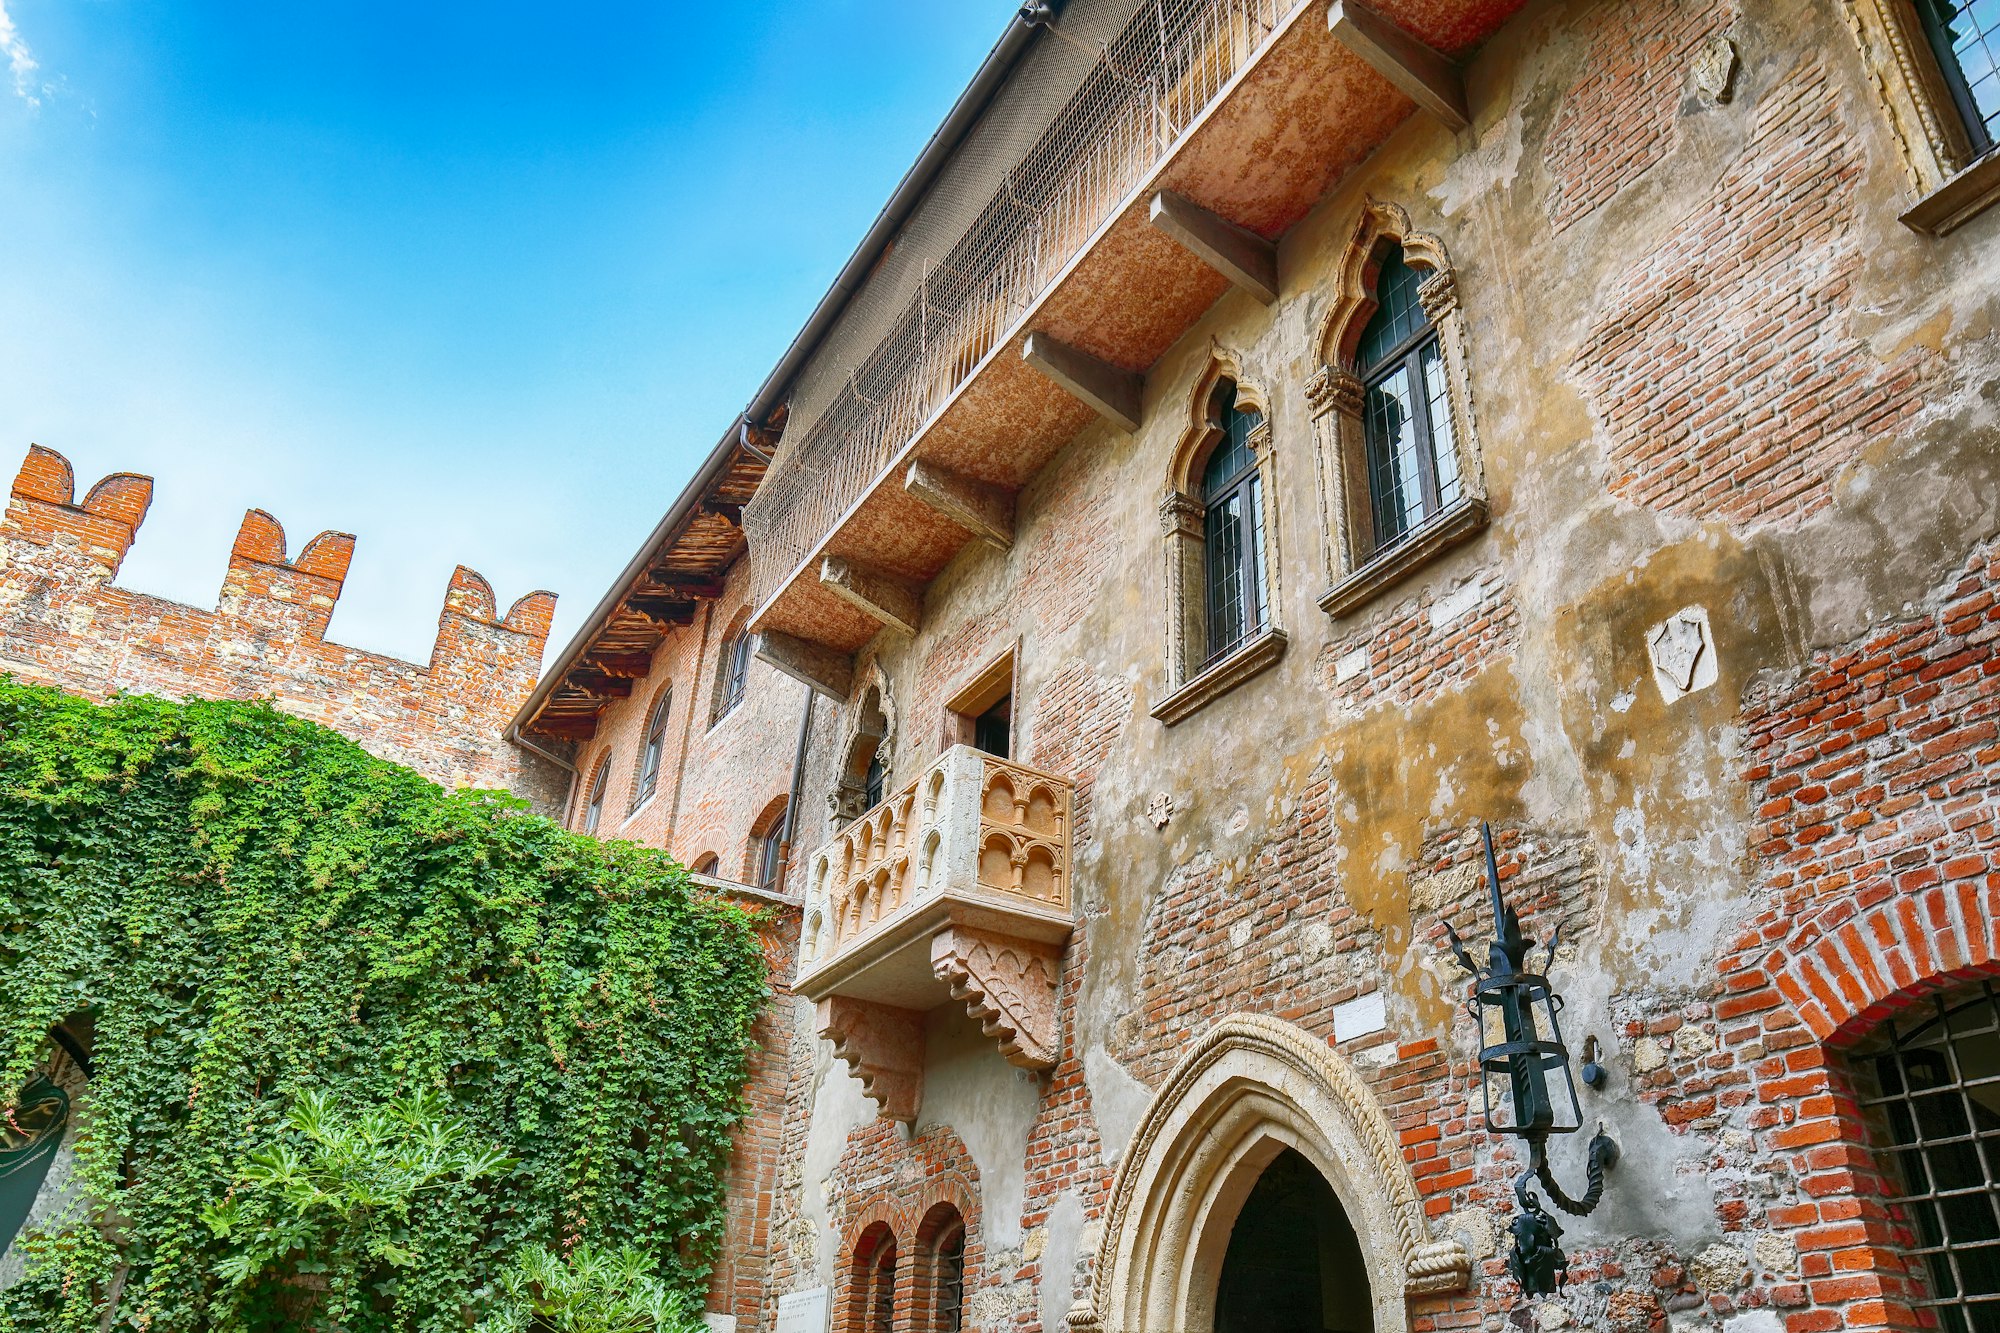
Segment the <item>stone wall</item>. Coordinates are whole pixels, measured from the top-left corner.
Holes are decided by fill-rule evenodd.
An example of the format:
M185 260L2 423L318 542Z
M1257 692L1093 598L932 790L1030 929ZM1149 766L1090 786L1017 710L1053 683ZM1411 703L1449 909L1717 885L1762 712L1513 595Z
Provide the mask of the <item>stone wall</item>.
M247 512L232 548L217 608L206 611L116 586L115 577L145 518L153 479L131 474L106 476L79 501L70 464L59 453L34 445L13 483L0 537L0 670L96 698L123 691L174 697L273 698L279 708L339 730L371 751L447 784L510 788L548 810L561 807L568 775L502 739L504 729L535 683L556 600L550 592L530 592L499 615L491 588L479 574L461 566L449 581L430 662L420 665L332 643L325 636L354 550L353 536L322 532L291 556L278 521L259 510Z
M915 1143L961 1142L982 1198L983 1299L967 1327L1047 1333L1103 1273L1112 1184L1156 1095L1203 1032L1234 1014L1280 1018L1343 1056L1393 1129L1432 1237L1460 1242L1475 1263L1469 1290L1413 1297L1407 1327L1782 1330L1917 1326L1893 1217L1838 1072L1841 1041L1910 991L1991 963L1996 673L1989 670L1994 540L2000 529L1999 217L1988 213L1941 242L1901 227L1910 181L1877 85L1836 5L1580 1L1529 5L1470 63L1471 131L1413 118L1281 241L1276 304L1231 292L1147 373L1140 429L1089 426L1020 497L1013 549L969 546L925 591L920 632L885 631L861 653L856 689L883 688L896 774L917 773L945 744L944 701L998 653L1016 651L1016 754L1077 782L1076 934L1063 964L1060 1060L1046 1075L1022 1075L937 1010ZM1338 619L1320 610L1327 537L1308 387L1348 244L1371 200L1396 204L1453 266L1491 523ZM1504 1272L1517 1155L1479 1123L1472 1030L1444 924L1476 939L1490 929L1476 847L1479 820L1496 827L1503 876L1538 940L1564 929L1555 969L1572 1050L1590 1038L1612 1079L1584 1105L1626 1148L1602 1210L1567 1226L1573 1282L1558 1299L1525 1303ZM1277 663L1170 727L1148 714L1168 691L1159 515L1190 393L1224 359L1269 397L1274 617L1289 639ZM884 1124L797 1011L770 1298L826 1287L838 1308L859 1180L904 1178L914 1160L910 1136ZM816 735L805 769L800 846L825 840L836 764ZM1700 637L1698 665L1677 679L1662 634ZM1558 1170L1580 1188L1580 1143L1558 1145Z

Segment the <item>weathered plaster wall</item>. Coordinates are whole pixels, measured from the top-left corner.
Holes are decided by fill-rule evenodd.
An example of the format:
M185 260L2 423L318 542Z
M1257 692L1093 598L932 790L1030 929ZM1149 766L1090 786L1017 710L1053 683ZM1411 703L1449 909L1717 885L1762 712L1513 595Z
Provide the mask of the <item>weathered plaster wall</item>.
M944 746L941 703L993 656L1018 645L1017 754L1077 780L1079 935L1065 964L1062 1062L1028 1099L990 1050L987 1096L960 1097L975 1051L941 1060L920 1136L951 1129L976 1161L987 1202L978 1327L1047 1328L1083 1288L1111 1174L1153 1085L1204 1027L1232 1011L1270 1013L1337 1041L1336 1004L1378 994L1387 1027L1341 1042L1401 1131L1434 1227L1463 1238L1483 1264L1475 1292L1422 1305L1431 1327L1472 1327L1511 1308L1498 1255L1512 1165L1466 1119L1471 1032L1442 925L1484 932L1469 829L1491 819L1534 934L1564 922L1568 1034L1605 1045L1614 1082L1587 1103L1629 1150L1605 1212L1569 1228L1576 1285L1539 1315L1543 1327L1813 1329L1902 1317L1879 1216L1862 1232L1827 1231L1813 1204L1812 1117L1841 1123L1812 1021L1774 980L1750 1020L1725 974L1790 975L1753 953L1796 947L1762 927L1808 867L1836 902L1855 886L1812 860L1777 759L1807 726L1846 756L1819 785L1854 819L1882 818L1857 755L1900 776L1910 803L1871 894L1934 893L1925 866L1969 884L1991 871L1991 676L1982 666L2000 495L1994 314L2000 306L2000 218L1990 214L1940 242L1899 227L1909 177L1837 5L1602 2L1532 5L1479 55L1468 73L1476 124L1465 136L1413 119L1283 240L1276 306L1231 293L1148 374L1142 429L1087 428L1021 498L1014 550L969 547L927 591L920 634L883 633L864 654L862 677L887 681L896 774L911 777ZM1339 621L1317 609L1326 581L1307 384L1339 259L1368 199L1394 202L1449 252L1468 329L1472 395L1494 518L1488 530ZM1270 401L1275 617L1291 639L1281 662L1172 728L1147 715L1167 691L1159 501L1192 387L1222 349ZM854 1183L910 1150L907 1133L878 1123L841 1067L799 1043L786 1133L802 1164L779 1208L791 1239L773 1293L836 1282ZM1707 612L1714 683L1670 700L1657 685L1646 642L1654 627L1689 607ZM1921 654L1963 723L1937 731L1923 701L1841 703L1838 688ZM1696 89L1691 64L1723 34L1741 58L1724 101ZM808 763L802 844L824 840L832 760ZM1172 802L1164 828L1145 814L1158 794ZM1026 1142L1026 1176L1002 1148Z

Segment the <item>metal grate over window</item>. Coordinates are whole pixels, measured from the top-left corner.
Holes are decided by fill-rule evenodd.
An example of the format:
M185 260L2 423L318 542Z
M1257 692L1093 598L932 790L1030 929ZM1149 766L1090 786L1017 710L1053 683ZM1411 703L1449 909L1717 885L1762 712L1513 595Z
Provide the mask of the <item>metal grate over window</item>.
M1934 1308L1946 1333L2000 1333L2000 997L1991 981L1983 981L1935 994L1888 1021L1850 1055L1849 1064L1874 1143L1896 1186L1915 1241L1909 1253L1929 1272L1930 1294L1924 1302Z
M1985 153L2000 141L2000 0L1915 0L1918 13L1976 153Z

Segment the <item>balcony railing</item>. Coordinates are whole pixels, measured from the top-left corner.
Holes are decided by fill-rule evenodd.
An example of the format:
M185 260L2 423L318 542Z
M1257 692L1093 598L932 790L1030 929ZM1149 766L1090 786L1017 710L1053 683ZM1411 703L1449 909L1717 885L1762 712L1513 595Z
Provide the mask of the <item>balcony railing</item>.
M898 452L968 378L1140 185L1302 0L1148 0L1104 49L1078 89L946 256L928 267L916 293L878 346L850 370L846 384L773 470L744 516L754 562L754 604L762 604L806 558L845 511L880 478Z
M856 820L809 859L804 942L795 989L821 1005L821 1027L893 1118L913 1118L920 1084L922 1015L948 1000L962 1001L1013 1064L1044 1069L1055 1062L1055 990L1063 947L1073 928L1070 877L1071 783L1060 777L958 745L912 782Z

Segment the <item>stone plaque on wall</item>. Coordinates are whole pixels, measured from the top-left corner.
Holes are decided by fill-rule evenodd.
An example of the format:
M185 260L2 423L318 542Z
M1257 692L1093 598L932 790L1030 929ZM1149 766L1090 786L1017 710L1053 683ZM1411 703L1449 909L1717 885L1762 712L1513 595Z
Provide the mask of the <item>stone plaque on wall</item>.
M828 1327L829 1303L829 1289L823 1286L784 1295L779 1298L775 1333L825 1333Z

